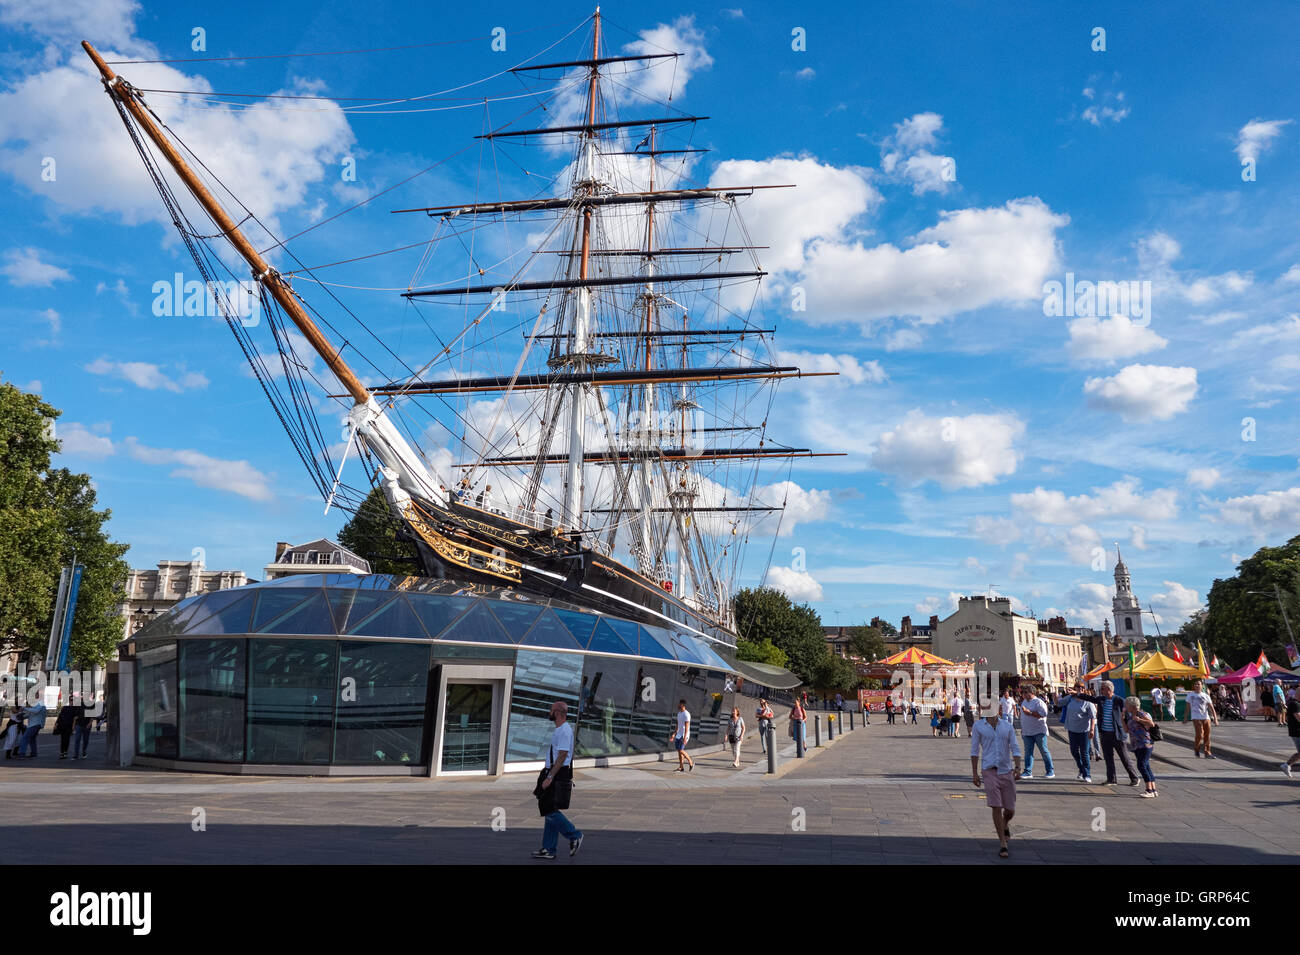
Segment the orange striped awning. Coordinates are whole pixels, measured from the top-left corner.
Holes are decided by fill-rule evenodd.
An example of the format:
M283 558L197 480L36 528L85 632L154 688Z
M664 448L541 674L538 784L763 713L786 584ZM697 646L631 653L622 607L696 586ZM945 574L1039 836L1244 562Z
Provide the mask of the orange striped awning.
M914 647L911 647L876 662L877 666L883 665L888 666L955 666L955 663Z

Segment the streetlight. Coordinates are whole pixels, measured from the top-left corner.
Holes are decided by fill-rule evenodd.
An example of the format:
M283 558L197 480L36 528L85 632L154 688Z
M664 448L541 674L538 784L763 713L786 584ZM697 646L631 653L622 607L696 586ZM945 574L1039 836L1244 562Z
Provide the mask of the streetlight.
M1280 608L1291 644L1295 645L1295 638L1285 610L1285 607L1280 594L1280 587L1275 583L1273 594L1267 592L1247 591L1246 594L1253 595L1275 596Z

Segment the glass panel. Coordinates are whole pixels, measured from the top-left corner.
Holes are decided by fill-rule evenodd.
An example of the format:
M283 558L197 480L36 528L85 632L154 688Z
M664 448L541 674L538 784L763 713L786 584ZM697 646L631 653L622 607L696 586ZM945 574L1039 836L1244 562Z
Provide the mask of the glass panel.
M671 647L678 661L688 663L703 663L703 659L696 650L694 640L687 634L679 631L672 634Z
M577 639L579 646L585 648L590 639L596 620L594 615L556 608L552 610L560 620L564 623Z
M250 650L250 684L248 690L248 762L327 764L332 751L332 733L336 687L336 646L332 641L302 640L275 642L253 639Z
M355 604L349 617L347 634L389 637L402 637L428 639L428 635L405 600L400 596L395 598L385 605L363 616ZM358 594L365 599L371 594Z
M188 640L179 642L181 699L184 712L180 745L180 758L207 761L241 762L244 757L246 674L246 640Z
M430 647L425 644L364 642L343 642L339 651L339 699L336 724L334 764L398 763L417 764L421 761L424 734L426 696L430 664Z
M730 718L733 692L724 691L726 674L720 671L710 670L705 673L705 710L699 715L698 730L693 729L693 737L698 731L698 739L703 744L717 744L722 742L725 737L723 726Z
M467 610L472 601L468 599L435 595L409 594L408 599L424 626L429 638L435 638L455 619Z
M250 615L253 607L256 591L241 594L231 591L215 594L205 601L205 605L218 607L216 611L201 619L197 614L186 627L186 632L190 634L245 634L249 632ZM235 599L224 601L217 599L225 596L229 594Z
M170 758L177 757L177 651L175 642L137 645L137 751L142 755Z
M393 598L387 593L362 592L350 589L330 589L326 591L333 615L336 629L339 634L347 633L351 625L360 621Z
M488 771L490 759L493 693L491 684L462 684L448 683L447 688L447 703L445 715L441 768L444 772L467 771Z
M274 623L309 597L322 593L319 589L293 588L281 590L258 590L257 595L258 600L253 621L254 632Z
M323 593L315 590L308 598L263 623L266 614L273 611L264 594L257 608L255 624L259 632L279 634L323 634L332 636L334 632L333 621Z
M708 694L706 671L701 668L693 666L682 666L678 668L677 684L672 693L672 711L675 731L675 721L679 701L685 699L691 718L691 740L689 745L692 749L701 743L709 741L707 724L713 706ZM716 742L716 717L714 717L713 730L714 742Z
M552 703L560 699L567 703L571 714L577 712L583 660L581 655L539 651L519 650L516 661L507 740L507 761L543 761L554 725L547 717Z
M513 663L515 657L515 651L513 647L499 647L483 645L468 645L462 646L440 642L433 645L432 650L436 661L448 658L459 659L491 660L489 661L506 660Z
M627 746L634 699L638 696L638 664L634 661L593 655L585 659L580 695L582 706L576 721L576 753L581 756L624 755Z
M557 620L551 611L547 610L540 615L537 622L520 642L520 646L542 646L566 649L583 649L572 633Z
M503 625L515 642L519 642L535 621L543 608L538 605L519 602L505 601L491 601L489 606L493 613Z
M629 752L657 752L672 749L670 738L675 727L674 716L677 710L675 693L678 676L676 665L642 663L638 666L634 686L639 688L633 698L628 740Z
M652 628L643 625L639 627L640 638L638 655L646 657L655 657L670 660L676 659L668 648L668 635L657 628Z
M513 642L482 602L478 602L469 612L444 631L440 639L462 642L511 643Z
M598 623L591 641L587 649L593 652L631 655L636 651L624 642L603 617ZM635 631L635 624L632 625Z

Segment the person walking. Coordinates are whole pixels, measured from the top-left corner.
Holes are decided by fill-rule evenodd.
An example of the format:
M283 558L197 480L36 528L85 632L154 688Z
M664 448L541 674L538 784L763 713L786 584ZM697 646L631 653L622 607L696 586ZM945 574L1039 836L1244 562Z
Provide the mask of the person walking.
M84 707L77 703L71 703L60 708L53 731L58 735L60 746L59 760L68 759L68 750L77 719L84 715Z
M961 735L961 725L963 709L963 702L962 697L954 692L951 702L951 713L950 734L960 739Z
M936 707L932 709L930 716L930 724L932 732L932 737L937 738L939 734L940 720L940 714L938 708Z
M83 703L81 713L76 719L72 747L72 756L74 760L87 758L89 740L91 732L93 718L87 714L86 709Z
M1292 767L1300 763L1300 701L1297 697L1296 690L1292 689L1289 693L1286 703L1286 723L1289 737L1296 750L1281 766L1282 771L1288 778L1292 778Z
M1031 687L1024 687L1021 692L1021 720L1024 754L1024 770L1019 779L1033 779L1034 752L1036 748L1041 752L1046 772L1045 779L1056 779L1052 758L1046 744L1048 729L1047 725L1048 709L1046 702L1037 697Z
M772 726L774 714L766 699L760 698L755 714L760 738L761 749L764 755L767 751L767 741L768 731Z
M1005 688L999 702L999 717L1010 722L1014 721L1016 706L1012 688L1009 686Z
M1286 697L1281 685L1280 681L1274 683L1272 688L1274 707L1280 725L1285 723L1286 707Z
M975 711L968 694L963 696L962 711L968 734L972 731L976 717Z
M1210 732L1211 718L1216 726L1219 721L1210 695L1204 691L1203 681L1197 680L1186 696L1186 708L1182 722L1186 722L1190 716L1194 730L1194 751L1196 758L1203 756L1208 759L1217 759L1210 751Z
M4 729L3 744L6 759L12 759L17 757L19 749L19 744L24 734L25 724L22 707L15 704L11 709L9 717Z
M971 735L971 761L973 786L985 789L987 803L992 812L992 820L1000 842L999 857L1009 858L1008 840L1011 835L1009 824L1014 815L1016 798L1015 779L1021 772L1021 754L1012 723L991 712L988 717L976 724Z
M892 696L887 696L885 702L885 708L887 725L893 725L895 721L895 709Z
M563 701L556 701L551 706L549 717L556 725L549 742L545 765L533 794L538 798L539 812L544 818L543 842L542 848L532 853L532 858L554 860L560 835L569 840L569 856L574 857L582 846L583 834L565 816L561 810L569 808L572 789L572 763L575 747L573 727L567 721L567 704Z
M910 703L910 721L912 725L918 725L919 708L914 698Z
M1154 719L1140 708L1137 696L1130 696L1125 699L1122 714L1122 720L1128 735L1128 744L1134 754L1141 777L1145 783L1145 789L1141 798L1154 798L1158 796L1155 779L1150 767L1150 761L1154 744L1150 731L1154 725Z
M678 756L679 766L676 772L686 772L686 765L689 764L690 771L693 771L694 763L686 748L690 738L690 727L691 715L687 709L685 698L679 701L675 730L670 739L674 744Z
M806 711L797 696L790 714L790 735L796 744L806 749L806 735L805 731Z
M1152 689L1151 694L1152 713L1155 720L1161 720L1163 713L1163 691L1161 687L1157 686Z
M1106 785L1117 785L1115 761L1116 754L1129 777L1129 786L1136 786L1140 779L1129 761L1124 744L1125 731L1123 722L1120 718L1123 704L1120 698L1115 696L1113 681L1101 681L1100 694L1095 696L1086 694L1082 697L1097 707L1097 726L1100 739L1100 750L1106 765Z
M739 708L733 707L728 729L728 743L732 746L733 760L733 766L738 768L740 764L740 751L745 733L745 723L740 714Z
M1171 688L1164 691L1163 696L1167 720L1172 721L1176 719L1176 712L1177 696L1176 689Z
M952 701L944 697L942 713L939 724L941 735L947 736L951 736Z
M1068 733L1071 753L1078 767L1077 779L1091 783L1090 751L1092 738L1096 723L1096 709L1094 705L1083 698L1083 684L1075 684L1073 695L1065 702L1063 710L1064 721Z
M27 724L19 749L18 758L37 758L37 735L44 726L48 713L47 708L42 700L38 699L34 705L26 707L24 711L24 717Z

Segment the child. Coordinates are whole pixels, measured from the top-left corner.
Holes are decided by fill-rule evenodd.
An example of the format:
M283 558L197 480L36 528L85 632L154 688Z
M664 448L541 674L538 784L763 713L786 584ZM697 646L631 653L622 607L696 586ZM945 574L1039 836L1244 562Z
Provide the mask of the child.
M932 730L932 737L938 737L940 724L940 715L939 710L937 708L932 709L930 723Z

